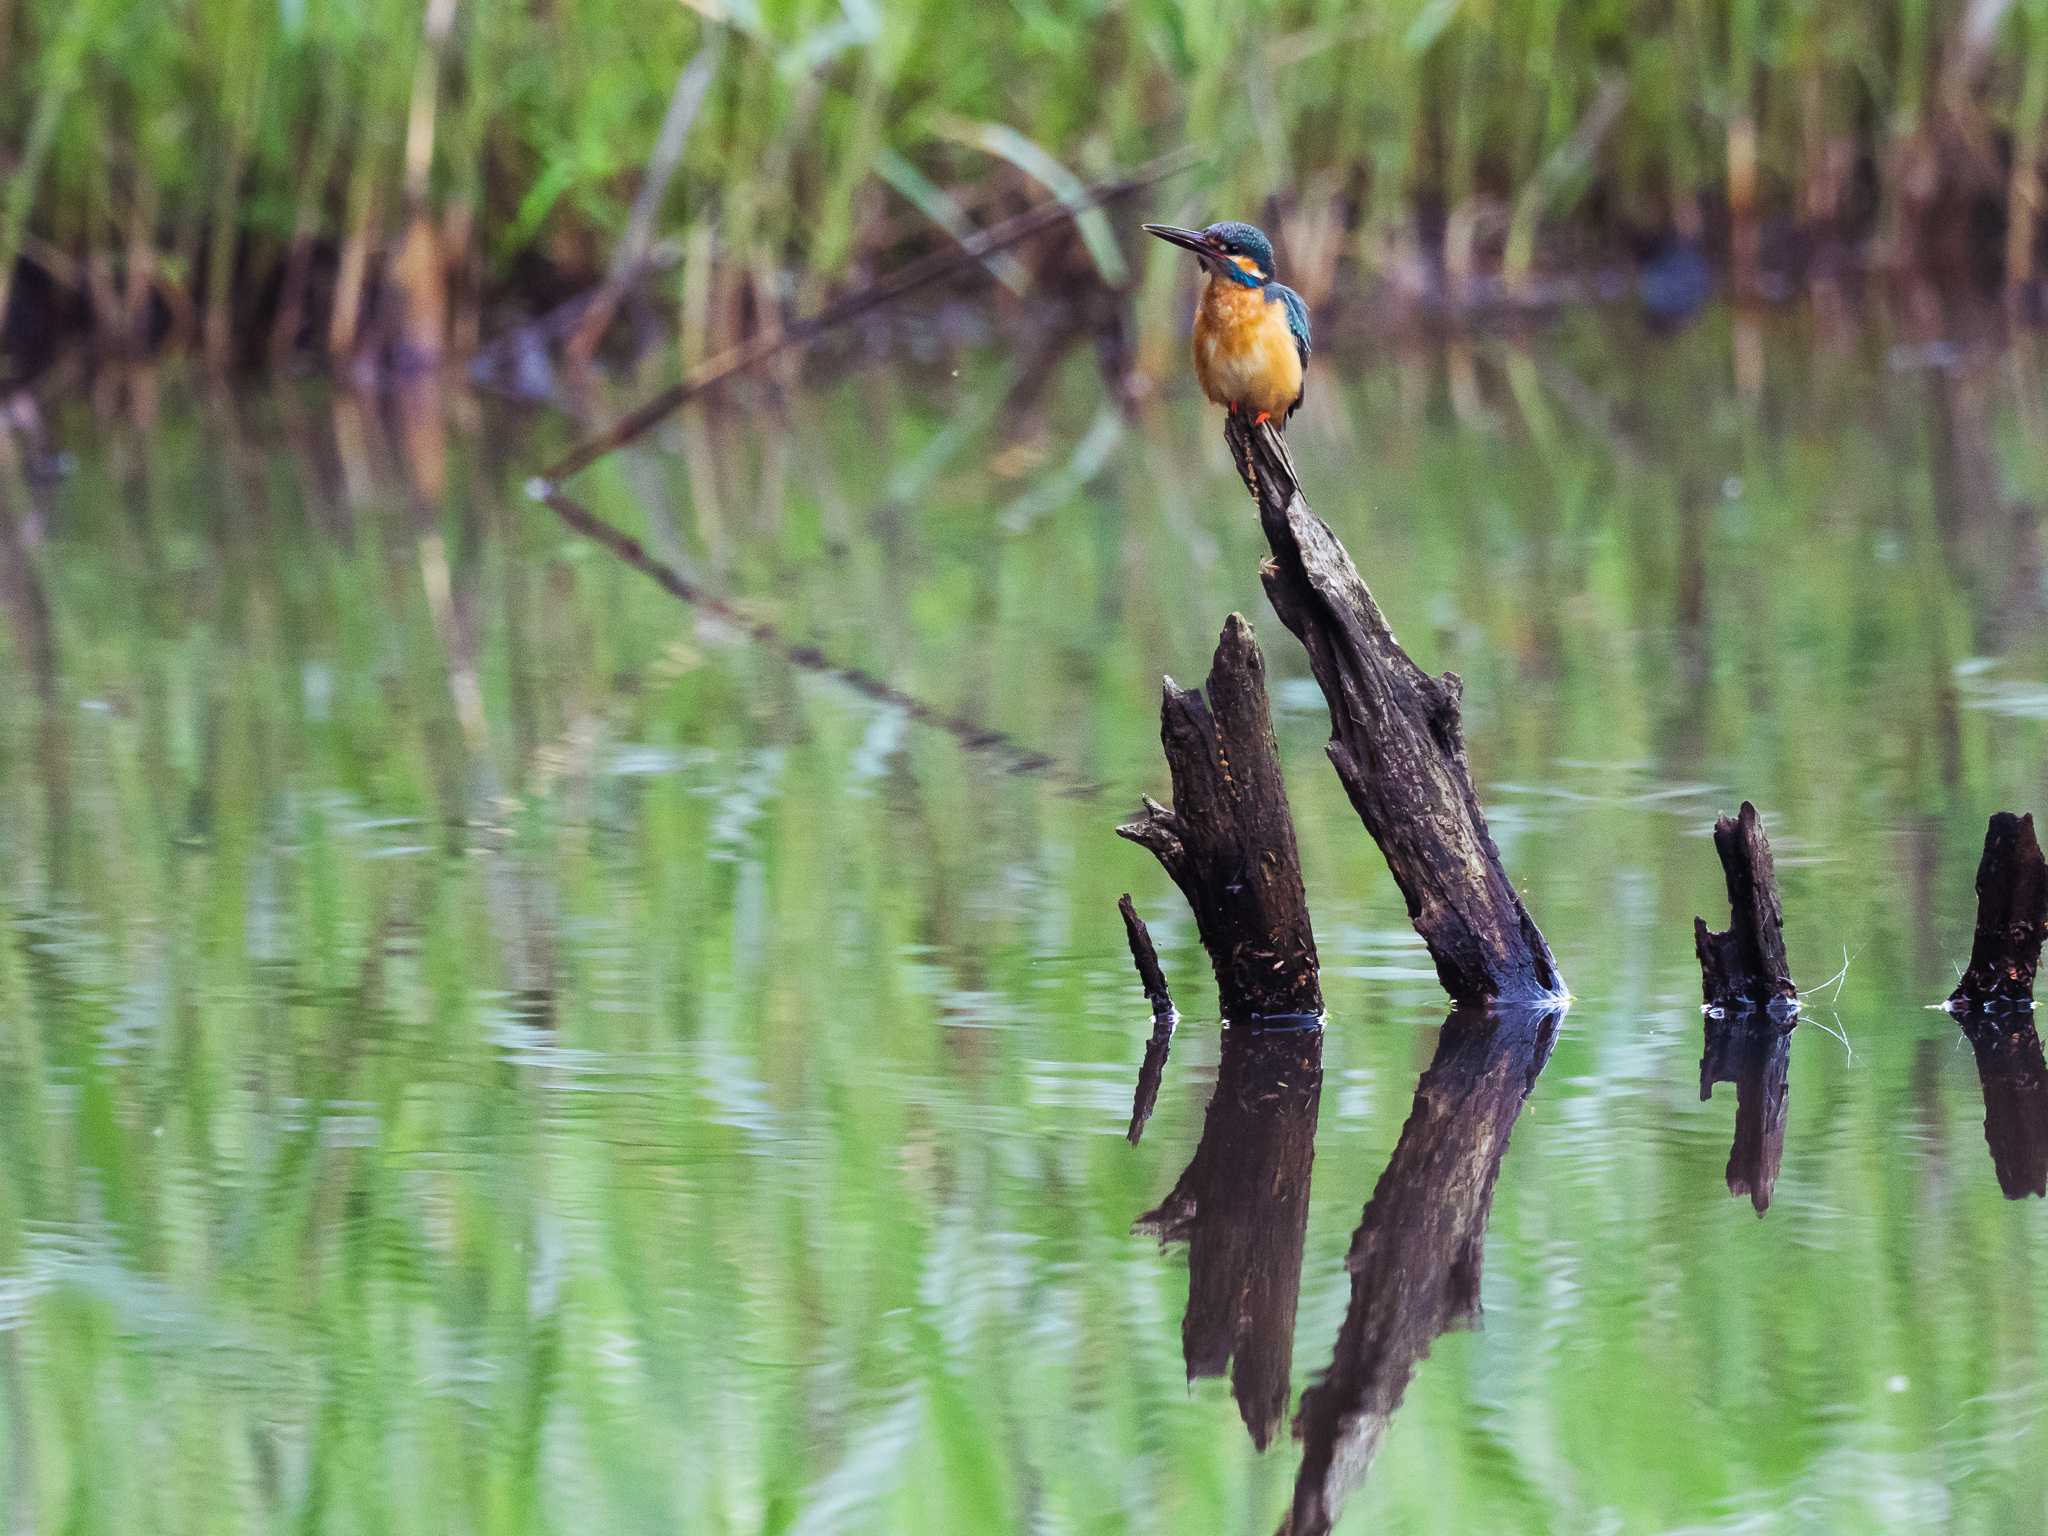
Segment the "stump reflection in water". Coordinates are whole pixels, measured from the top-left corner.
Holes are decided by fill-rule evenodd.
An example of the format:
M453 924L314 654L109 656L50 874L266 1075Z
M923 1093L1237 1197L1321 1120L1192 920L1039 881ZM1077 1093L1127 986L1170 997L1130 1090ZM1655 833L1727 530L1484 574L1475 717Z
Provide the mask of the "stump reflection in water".
M1349 1494L1362 1483L1416 1366L1440 1334L1478 1317L1483 1243L1496 1181L1514 1123L1551 1053L1563 1009L1455 1010L1445 1022L1434 1058L1418 1083L1411 1114L1353 1237L1347 1260L1352 1293L1331 1364L1304 1396L1294 1427L1304 1454L1283 1536L1310 1536L1330 1530Z
M1179 1016L1146 924L1138 914L1130 893L1124 893L1118 903L1133 961L1152 1010L1153 1028L1147 1043L1127 1131L1127 1141L1136 1146L1153 1111Z
M2001 1190L2009 1200L2048 1194L2048 1065L2044 1065L2043 1047L2033 1023L2024 1016L1976 1015L1965 1020L1962 1027L1975 1055L1985 1106L1984 1134Z
M1136 1221L1134 1231L1189 1244L1190 1293L1183 1322L1183 1346L1189 1379L1220 1375L1231 1365L1233 1392L1255 1445L1263 1451L1284 1418L1289 1397L1292 1351L1321 1088L1323 1031L1319 1028L1267 1030L1226 1029L1217 1081L1194 1156L1166 1200Z
M1700 1066L1700 1098L1710 1100L1714 1084L1732 1081L1737 1095L1734 1139L1726 1169L1726 1182L1731 1195L1748 1194L1759 1217L1767 1210L1782 1160L1786 1121L1790 1041L1798 1018L1765 1008L1722 1014L1709 1010L1705 1020L1705 1044Z

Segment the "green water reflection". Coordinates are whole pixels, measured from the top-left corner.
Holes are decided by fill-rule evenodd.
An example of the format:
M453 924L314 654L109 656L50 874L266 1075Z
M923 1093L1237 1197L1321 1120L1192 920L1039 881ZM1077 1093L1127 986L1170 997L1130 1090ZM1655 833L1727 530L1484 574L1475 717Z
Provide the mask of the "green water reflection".
M1122 424L1084 355L1022 399L998 348L729 399L584 477L578 492L743 614L1055 761L1030 775L674 600L569 533L519 489L571 430L458 395L384 410L305 384L216 398L193 379L134 380L118 409L66 404L51 429L79 466L55 485L0 485L0 1484L12 1531L1270 1532L1291 1500L1301 1392L1328 1363L1352 1290L1344 1259L1445 1023L1430 964L1325 761L1321 697L1257 588L1260 539L1209 411L1181 394ZM1332 351L1293 432L1306 480L1419 661L1464 674L1469 751L1505 857L1575 989L1491 1191L1478 1328L1435 1340L1340 1531L2016 1531L2048 1522L2048 1205L2003 1198L1973 1052L1934 1003L1967 955L1976 851L1990 810L2048 808L2048 668L2039 517L2048 489L2048 360L2021 344L1932 350L1879 314L1846 328L1805 313L1651 339L1628 320L1575 319L1530 345ZM1157 675L1198 678L1230 609L1252 614L1267 648L1330 1010L1286 1405L1271 1449L1256 1453L1226 1381L1185 1382L1186 1251L1131 1232L1191 1162L1220 1059L1206 968L1165 876L1110 829L1165 777L1155 744ZM1796 974L1841 990L1790 1037L1782 1169L1765 1219L1727 1189L1735 1094L1703 1102L1692 915L1726 918L1708 826L1747 795L1772 830ZM1149 1017L1113 905L1128 888L1152 924L1186 1017L1144 1142L1123 1140Z

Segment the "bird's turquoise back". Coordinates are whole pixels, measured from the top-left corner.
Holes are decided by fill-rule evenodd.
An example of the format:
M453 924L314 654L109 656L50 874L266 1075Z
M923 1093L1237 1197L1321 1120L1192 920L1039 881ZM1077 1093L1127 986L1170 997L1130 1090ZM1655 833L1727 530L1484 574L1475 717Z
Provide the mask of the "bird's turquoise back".
M1266 292L1284 306L1288 324L1304 364L1312 352L1309 314L1306 304L1298 293L1285 285L1274 282L1266 285Z

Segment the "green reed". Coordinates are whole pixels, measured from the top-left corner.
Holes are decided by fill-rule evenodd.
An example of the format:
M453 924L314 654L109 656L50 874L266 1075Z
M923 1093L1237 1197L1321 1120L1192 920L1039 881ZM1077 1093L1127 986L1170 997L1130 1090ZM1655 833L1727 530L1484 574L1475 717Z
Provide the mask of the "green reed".
M962 6L941 0L548 0L457 0L447 45L423 61L425 0L185 0L12 0L0 9L0 283L24 251L97 301L116 293L133 313L148 294L218 330L255 320L266 282L316 248L338 259L342 276L318 280L318 304L382 272L423 198L455 282L497 291L534 255L575 277L600 274L629 207L676 74L715 27L733 34L663 213L686 249L705 230L727 291L782 305L856 279L906 246L942 238L931 198L907 193L904 170L970 212L1194 142L1215 150L1207 165L1160 195L1193 215L1228 212L1276 221L1324 289L1339 259L1389 273L1417 254L1418 211L1440 210L1451 272L1527 274L1587 217L1586 192L1601 187L1605 230L1697 227L1702 207L1727 206L1738 234L1781 216L1885 241L1879 251L1909 262L1929 186L1970 185L2034 208L2045 92L2038 6L1966 7L1958 1L1688 0L1653 9L1620 0L1394 0L1364 8L1334 0L1134 0L1102 6ZM408 195L404 156L424 100L430 175ZM1857 165L1874 169L1878 216L1851 207Z

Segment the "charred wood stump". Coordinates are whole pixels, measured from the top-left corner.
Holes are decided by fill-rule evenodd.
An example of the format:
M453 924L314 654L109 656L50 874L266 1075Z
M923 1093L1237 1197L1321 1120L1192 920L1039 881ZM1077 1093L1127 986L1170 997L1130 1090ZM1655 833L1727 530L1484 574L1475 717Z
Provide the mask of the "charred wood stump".
M1139 819L1116 830L1153 853L1188 900L1216 976L1221 1016L1231 1025L1295 1023L1320 1019L1322 1008L1317 959L1295 837L1271 724L1262 658L1247 621L1233 613L1223 629L1204 691L1180 689L1167 677L1163 687L1161 736L1174 790L1171 809L1147 797Z
M1145 1051L1127 1134L1128 1142L1137 1144L1154 1109L1178 1016L1151 937L1128 892L1123 895L1118 904L1132 958L1153 1013L1153 1028Z
M1710 1007L1727 1011L1768 1010L1788 1019L1796 1008L1798 990L1791 977L1783 941L1781 909L1770 847L1754 805L1744 800L1736 818L1718 817L1713 836L1724 871L1731 914L1731 926L1724 932L1709 931L1704 918L1695 918L1695 942L1702 970L1704 1002Z
M1293 1428L1304 1454L1280 1536L1322 1536L1332 1528L1350 1494L1364 1481L1415 1369L1441 1334L1477 1320L1484 1240L1496 1184L1513 1126L1551 1053L1562 1014L1559 1008L1460 1009L1446 1020L1432 1061L1417 1084L1411 1112L1352 1239L1347 1259L1351 1295L1330 1365L1304 1394Z
M1539 1000L1562 995L1563 983L1549 949L1506 874L1473 787L1460 721L1461 682L1455 674L1428 676L1401 648L1340 540L1304 501L1284 440L1269 426L1254 426L1231 416L1226 439L1258 510L1272 555L1261 574L1274 611L1303 644L1329 707L1333 732L1327 750L1355 810L1382 851L1447 992L1460 1003Z
M1970 966L1949 1000L1952 1012L2030 1007L2044 934L2048 932L2048 869L2030 816L2001 811L1990 818L1976 880L1978 904Z
M1308 1027L1283 1030L1227 1030L1216 1085L1193 1158L1166 1200L1136 1221L1133 1231L1188 1244L1189 1290L1182 1331L1187 1378L1219 1376L1229 1367L1234 1397L1256 1448L1264 1451L1286 1414L1322 1073L1322 1030Z

